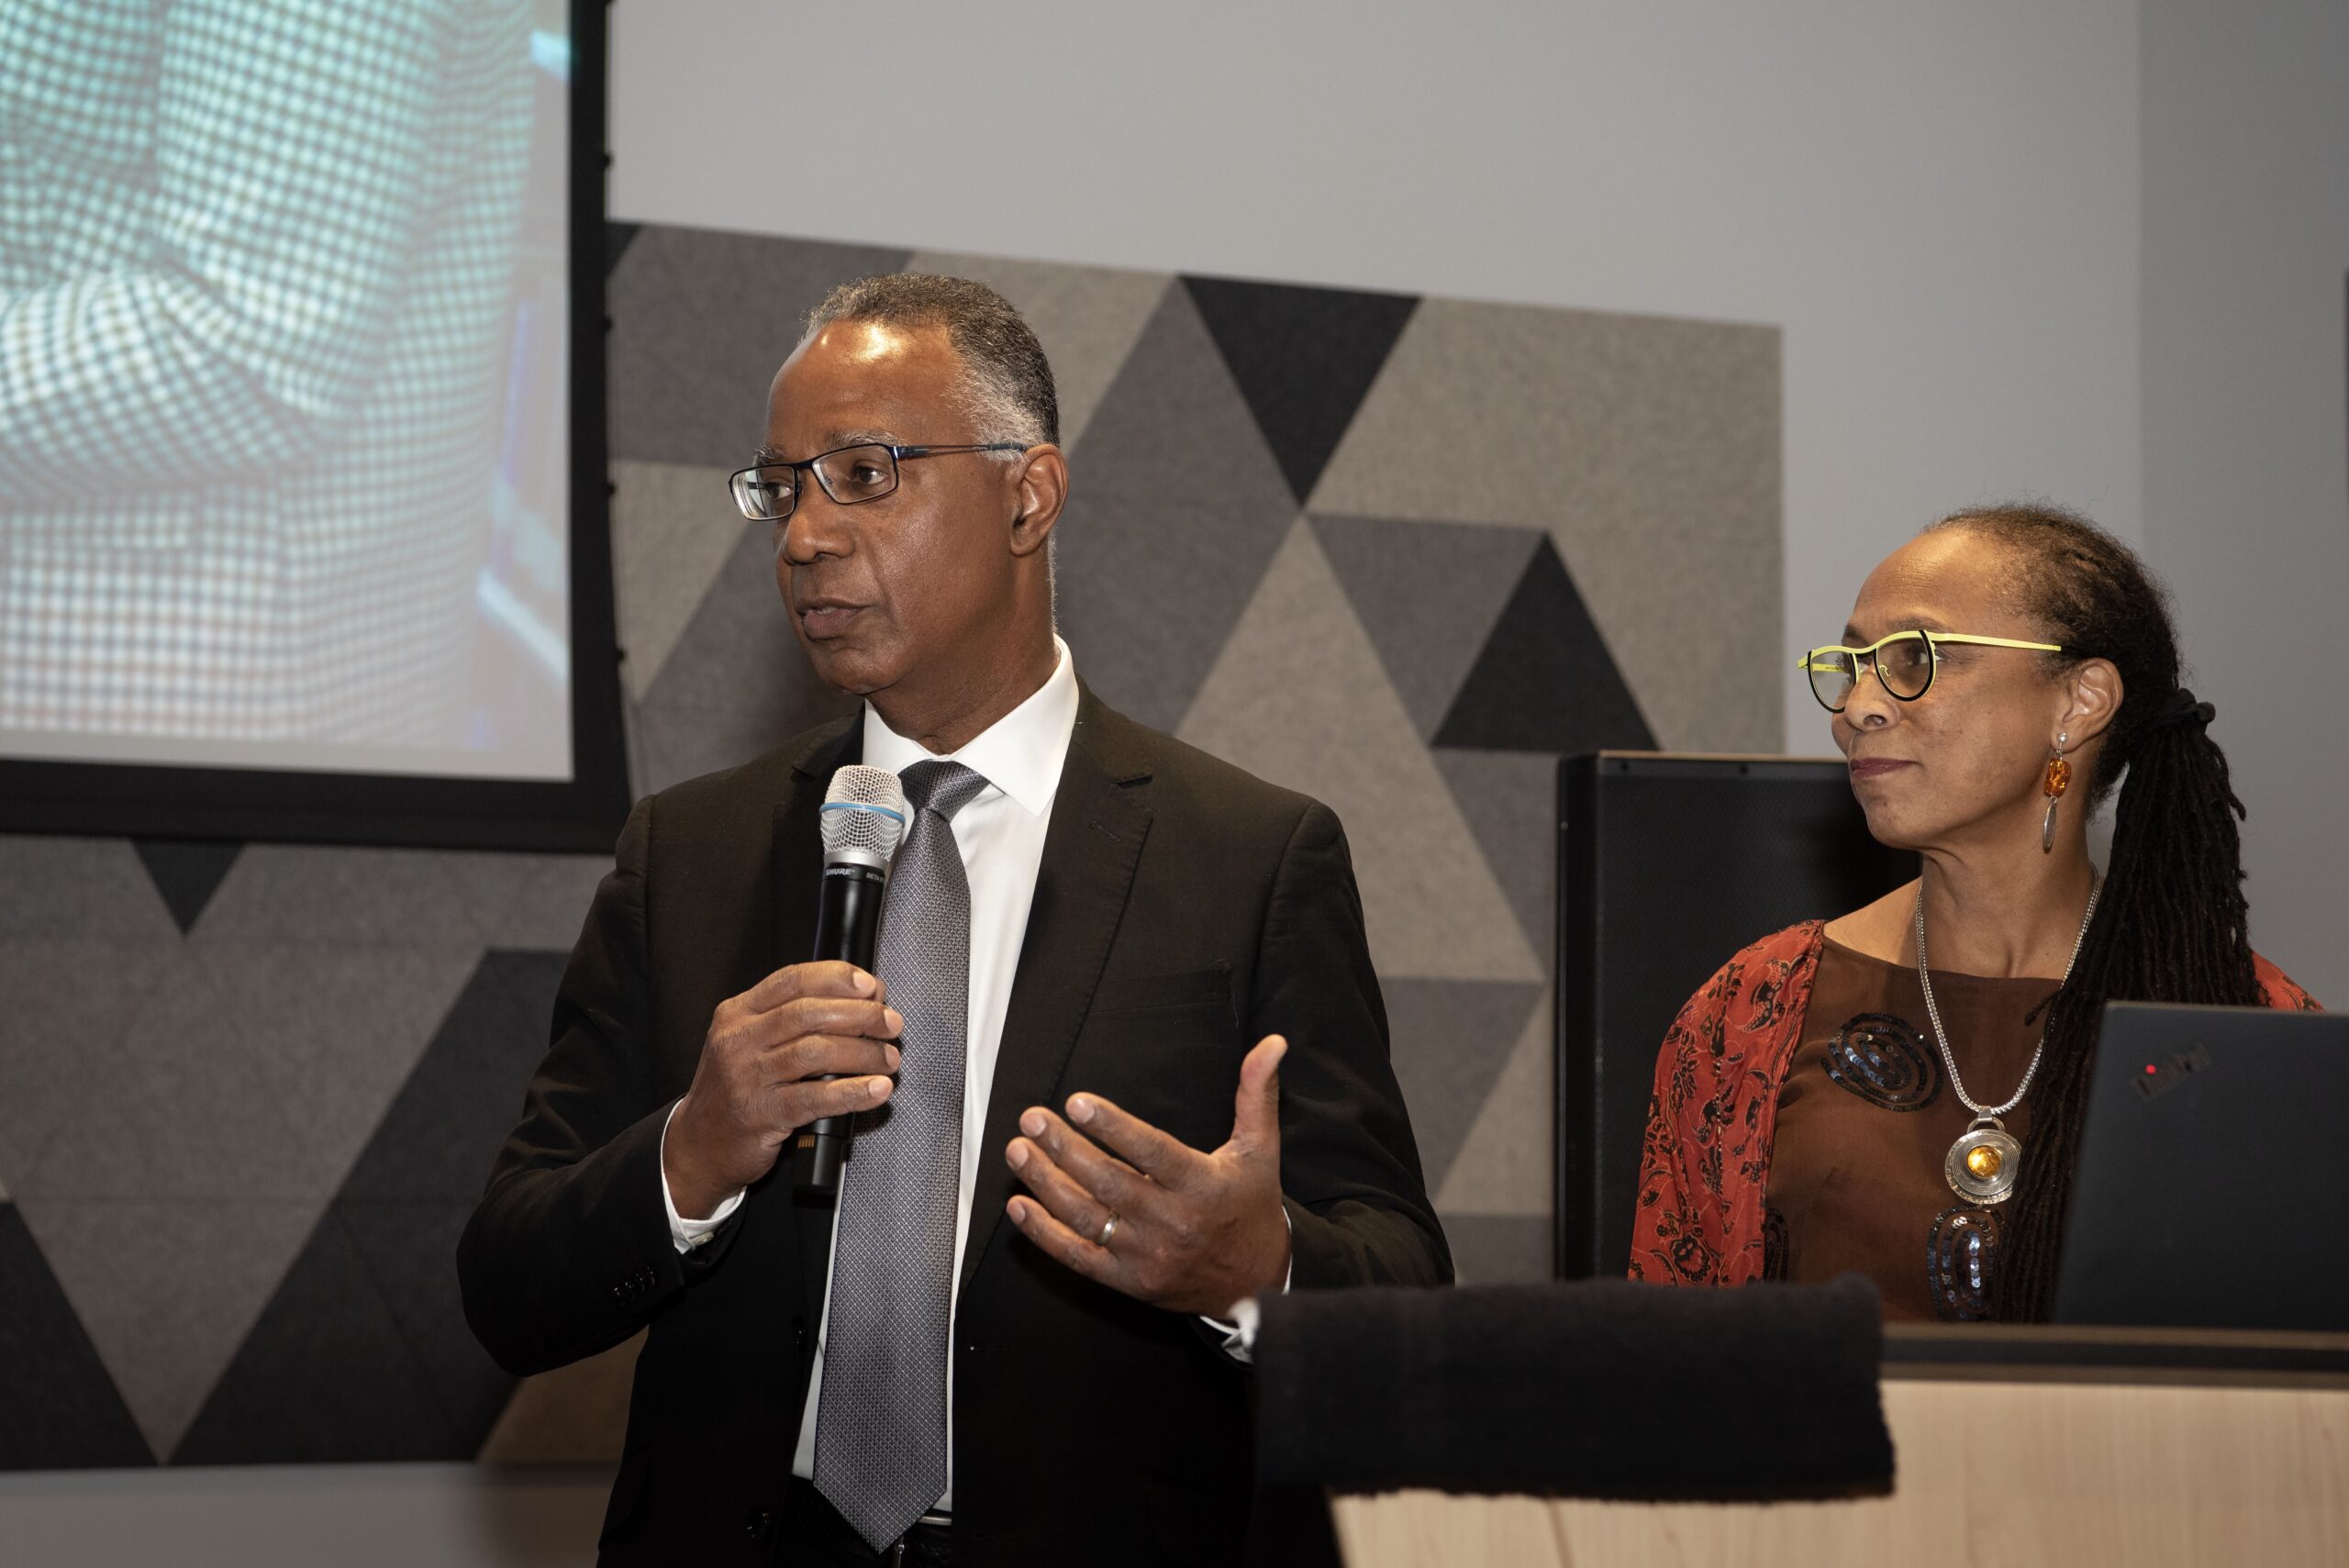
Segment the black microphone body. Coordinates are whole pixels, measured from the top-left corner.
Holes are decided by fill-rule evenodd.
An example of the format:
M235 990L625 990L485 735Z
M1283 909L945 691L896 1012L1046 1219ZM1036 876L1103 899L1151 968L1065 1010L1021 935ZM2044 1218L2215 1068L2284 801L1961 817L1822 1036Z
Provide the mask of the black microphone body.
M878 926L885 892L885 873L860 860L840 859L826 864L820 894L817 934L812 961L842 961L871 973L874 964ZM852 1135L851 1116L822 1117L799 1133L795 1159L796 1184L800 1190L836 1195Z

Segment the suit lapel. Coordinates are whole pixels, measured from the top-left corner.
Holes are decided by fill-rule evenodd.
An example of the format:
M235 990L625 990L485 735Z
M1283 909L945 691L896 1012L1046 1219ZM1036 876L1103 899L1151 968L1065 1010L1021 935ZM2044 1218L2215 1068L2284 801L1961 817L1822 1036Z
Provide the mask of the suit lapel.
M1050 1101L1083 1023L1121 918L1152 817L1145 785L1150 774L1123 743L1126 722L1085 692L1081 698L1076 727L1055 796L993 1078L961 1273L964 1286L988 1248L1012 1191L1012 1175L1002 1156L1024 1108Z

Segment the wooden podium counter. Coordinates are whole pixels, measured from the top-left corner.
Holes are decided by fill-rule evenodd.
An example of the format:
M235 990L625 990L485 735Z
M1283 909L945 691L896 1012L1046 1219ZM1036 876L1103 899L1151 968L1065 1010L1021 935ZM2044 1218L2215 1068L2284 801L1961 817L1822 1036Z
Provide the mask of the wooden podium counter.
M1967 1568L2114 1564L2133 1568L2349 1568L2349 1378L2221 1373L2230 1381L2110 1381L2165 1375L2159 1370L2043 1373L1888 1364L1881 1394L1897 1452L1898 1482L1891 1496L1849 1501L1754 1504L1655 1504L1460 1496L1420 1491L1333 1498L1335 1522L1349 1568Z

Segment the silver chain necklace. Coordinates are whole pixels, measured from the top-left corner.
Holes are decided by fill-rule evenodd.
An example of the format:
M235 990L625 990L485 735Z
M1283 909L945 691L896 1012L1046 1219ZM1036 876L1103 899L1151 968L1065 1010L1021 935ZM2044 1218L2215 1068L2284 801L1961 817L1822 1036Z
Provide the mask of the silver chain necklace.
M1950 1084L1957 1099L1974 1117L1967 1129L1952 1145L1944 1158L1944 1178L1959 1197L1985 1205L1997 1205L2010 1196L2019 1175L2021 1154L2021 1141L2006 1131L2000 1118L2022 1102L2040 1065L2046 1043L2046 1025L2020 1084L2011 1097L1997 1106L1984 1106L1966 1093L1938 1011L1927 962L1924 885L1920 877L1915 909L1917 969L1929 1018ZM2067 983L2082 949L2100 896L2101 880L2092 870L2091 893L2059 989Z

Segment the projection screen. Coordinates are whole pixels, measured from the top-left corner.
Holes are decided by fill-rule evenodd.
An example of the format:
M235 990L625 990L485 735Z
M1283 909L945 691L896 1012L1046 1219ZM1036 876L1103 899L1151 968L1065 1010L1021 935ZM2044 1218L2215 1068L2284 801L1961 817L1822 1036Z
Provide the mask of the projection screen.
M85 0L70 6L0 4L0 827L155 834L603 847L626 800L611 620L601 424L602 6L555 0Z

